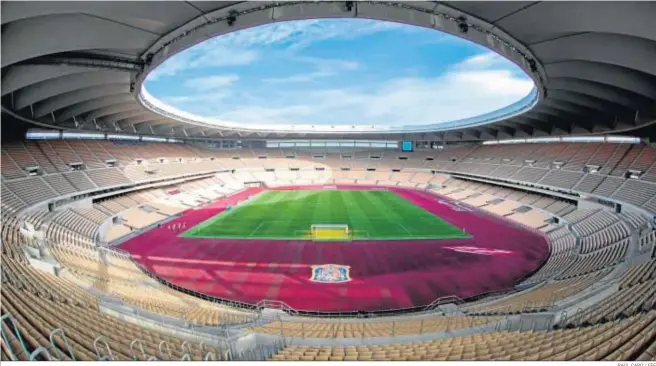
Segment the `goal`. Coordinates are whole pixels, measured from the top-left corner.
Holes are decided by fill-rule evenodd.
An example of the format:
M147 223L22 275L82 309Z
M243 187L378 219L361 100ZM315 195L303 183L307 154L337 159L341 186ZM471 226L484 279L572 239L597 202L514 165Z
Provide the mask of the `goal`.
M346 241L351 240L351 231L347 224L315 224L311 226L311 234L312 240L317 241Z

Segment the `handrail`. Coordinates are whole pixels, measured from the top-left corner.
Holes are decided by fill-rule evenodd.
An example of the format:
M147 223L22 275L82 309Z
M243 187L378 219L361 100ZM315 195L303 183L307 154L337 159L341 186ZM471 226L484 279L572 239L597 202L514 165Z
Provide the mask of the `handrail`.
M574 316L574 321L577 322L578 322L578 324L574 323L575 326L579 326L580 327L583 320L583 318L582 316L585 312L581 307L577 308L575 313Z
M161 359L164 360L164 354L162 348L163 345L166 345L166 349L168 354L168 360L172 360L172 356L169 345L168 344L166 341L162 340L159 344L158 348L159 350L159 354Z
M568 317L568 312L565 310L564 309L561 313L560 320L559 318L559 323L557 326L564 329L567 325Z
M135 342L136 343L139 345L142 355L144 359L147 359L148 357L145 352L142 342L138 339L134 339L130 344L130 349L134 360L138 360L138 358L135 353L134 346Z
M41 354L45 354L46 355L48 360L51 361L53 360L48 350L45 348L41 346L40 346L34 350L29 356L29 361L35 361L37 356Z
M95 339L93 343L94 349L98 358L99 361L109 360L113 361L114 359L111 349L105 337L101 335ZM108 352L108 355L104 356L101 356L99 351L98 348L98 342L101 341L105 344L104 345Z
M464 302L460 297L453 295L448 295L450 296L445 296L439 297L432 302L428 305L424 307L424 312L428 312L432 311L436 308L441 305L450 304L454 304L459 307L459 305L463 304Z
M525 290L523 288L522 290L515 288L509 288L505 289L497 290L485 292L471 297L466 300L471 301L476 301L488 298L491 297L495 296L494 297L502 295L508 295ZM528 288L535 286L534 285L531 286L526 288Z
M185 352L185 346L188 352L188 354L193 354L193 352L190 345L188 341L184 341L181 346L182 353L183 352Z
M63 356L63 355L57 346L53 338L55 334L60 333L61 333L60 337L63 339L64 343L68 350L71 359L74 361L76 360L71 346L68 341L66 336L64 330L60 328L56 328L51 332L49 337L51 344L52 348L54 349L57 354L56 357L58 357L60 360L64 358L60 357L60 353Z
M0 316L0 324L2 324L5 320L9 320L12 324L15 333L20 343L22 349L25 355L29 354L28 353L27 348L20 332L13 317L10 313ZM4 327L0 327L0 331L2 335L2 339L7 346L7 348L11 355L14 359L18 359L17 355L16 355L12 349L11 344L8 339L7 335L4 330Z
M8 360L6 361L19 361L11 351L9 346L5 344L4 340L0 339L0 350L8 356Z
M284 311L292 313L293 315L297 315L298 311L283 301L263 299L256 304L257 310L262 310L266 308L276 309L280 309Z
M108 253L123 257L127 258L125 259L130 259L132 255L128 252L118 248L110 246L97 246L98 249L101 250L108 252Z

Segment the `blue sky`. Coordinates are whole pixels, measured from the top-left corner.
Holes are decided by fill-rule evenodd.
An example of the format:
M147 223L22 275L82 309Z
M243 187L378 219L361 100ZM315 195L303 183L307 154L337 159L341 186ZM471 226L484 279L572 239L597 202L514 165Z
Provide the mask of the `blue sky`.
M392 126L436 123L471 117L507 106L527 95L533 86L532 81L515 65L483 47L438 31L393 23L359 19L323 19L276 23L240 31L211 39L173 56L149 75L145 85L149 93L164 102L183 111L219 120L247 124L383 125Z

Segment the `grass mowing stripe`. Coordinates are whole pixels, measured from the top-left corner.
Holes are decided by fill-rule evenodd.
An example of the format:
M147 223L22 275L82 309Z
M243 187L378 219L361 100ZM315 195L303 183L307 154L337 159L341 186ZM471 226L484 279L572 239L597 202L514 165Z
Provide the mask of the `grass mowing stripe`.
M311 230L309 227L305 228L299 228L297 224L298 222L302 222L307 215L306 206L313 211L316 210L316 205L317 195L312 191L306 191L311 193L299 197L302 198L295 201L293 207L290 207L289 212L284 212L284 214L288 219L284 229L287 232L293 231L297 232L298 231L303 232ZM283 213L279 211L278 215L282 215ZM301 235L308 235L306 233Z
M391 209L393 207L382 201L382 197L388 194L375 194L373 195L364 195L364 198L368 200L375 208L379 212L384 216L387 221L392 222L400 222L404 220L404 216L398 214L399 211ZM375 193L385 193L384 191Z
M339 199L339 202L342 212L346 212L346 216L344 224L346 224L349 226L349 230L355 230L353 222L353 218L355 215L352 208L355 205L352 202L352 198L349 199L349 195L350 191L343 191L338 195ZM347 201L348 198L348 203Z
M465 234L460 229L418 206L414 205L406 205L406 212L404 216L413 218L412 221L404 220L403 225L406 230L409 226L411 231L415 230L420 231L425 227L430 228L430 225L425 225L438 219L442 227L441 230L446 233L450 233L455 236ZM391 205L396 205L403 201L403 198L397 195L390 195L382 197ZM417 226L421 223L421 227Z
M261 229L265 222L264 219L266 219L268 212L269 211L265 209L257 210L257 216L251 216L254 222L260 222L252 231L249 236L252 237ZM276 195L270 194L258 201L258 205L263 207L263 208L270 204L275 204L279 199Z
M376 235L375 226L372 220L370 215L366 214L371 211L372 206L369 205L369 201L365 199L365 196L362 191L356 191L352 193L352 198L353 204L351 207L352 212L356 210L359 214L356 216L359 222L357 224L353 223L354 230L359 230L361 236L363 231L367 231L367 236L371 237ZM366 226L360 224L364 222L368 222Z
M252 199L238 205L229 210L225 210L219 214L212 217L198 224L184 232L179 235L182 237L187 237L202 236L201 232L205 229L212 227L216 222L220 220L224 220L238 209L241 209L262 199L271 192L262 192L257 195L252 198Z
M393 230L392 226L404 219L401 216L397 215L392 206L389 206L381 202L380 196L388 192L380 191L374 191L373 194L365 194L361 195L361 202L367 207L368 211L375 212L379 215L376 220L372 222L372 226L370 230L375 236L385 235L388 231ZM409 232L404 230L406 234L410 234Z

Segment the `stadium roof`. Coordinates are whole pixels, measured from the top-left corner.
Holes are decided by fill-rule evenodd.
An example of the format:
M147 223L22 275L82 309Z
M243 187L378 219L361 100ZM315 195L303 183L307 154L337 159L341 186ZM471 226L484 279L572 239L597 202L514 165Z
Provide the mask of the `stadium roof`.
M290 138L361 136L370 139L394 138L448 140L482 140L628 131L656 121L656 14L656 2L331 2L115 2L90 1L72 2L6 2L2 1L2 111L15 117L47 126L94 131L133 133L185 137ZM328 17L356 17L392 21L433 28L479 43L515 62L533 78L537 87L531 107L505 115L458 124L439 125L429 131L342 130L328 131L316 130L272 131L248 129L238 126L219 126L206 124L195 118L186 118L149 99L142 91L142 84L147 74L172 55L214 36L277 21Z

